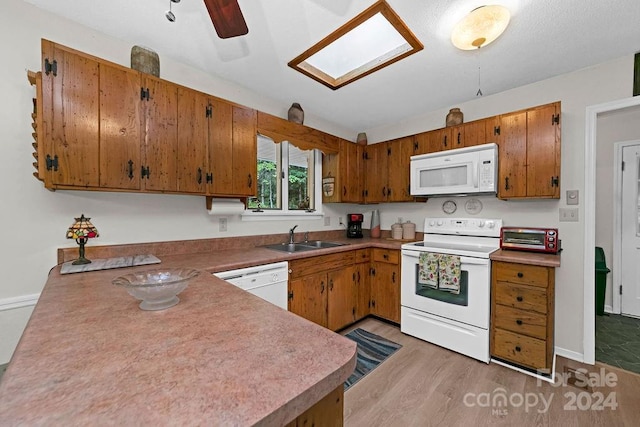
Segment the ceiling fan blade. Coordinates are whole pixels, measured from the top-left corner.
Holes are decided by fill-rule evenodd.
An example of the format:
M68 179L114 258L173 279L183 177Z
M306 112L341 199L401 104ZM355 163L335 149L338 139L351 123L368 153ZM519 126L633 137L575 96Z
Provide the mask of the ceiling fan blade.
M237 0L203 0L206 6L215 29L219 37L224 39L244 35L248 33L248 28L245 21Z

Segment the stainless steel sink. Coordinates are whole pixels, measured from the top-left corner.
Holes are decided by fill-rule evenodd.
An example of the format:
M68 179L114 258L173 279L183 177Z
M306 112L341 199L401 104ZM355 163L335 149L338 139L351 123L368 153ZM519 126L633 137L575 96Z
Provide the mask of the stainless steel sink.
M262 246L263 247L269 249L292 253L302 251L308 251L312 250L317 249L316 247L306 246L299 243L279 243L277 244L273 244Z
M304 245L309 246L315 248L330 248L345 245L345 243L332 242L330 241L314 240L316 241L301 242L300 245Z
M328 241L317 240L313 241L294 243L283 243L266 245L261 247L269 249L292 253L302 251L307 251L319 249L335 247L344 245L345 243L332 242Z

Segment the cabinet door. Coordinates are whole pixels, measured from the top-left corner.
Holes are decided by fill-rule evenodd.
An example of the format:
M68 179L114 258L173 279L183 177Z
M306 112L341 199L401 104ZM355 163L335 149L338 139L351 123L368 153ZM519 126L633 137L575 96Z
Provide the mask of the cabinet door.
M340 181L341 189L336 188L336 191L342 191L342 202L361 203L363 200L364 180L363 161L364 146L346 141L341 140L340 147L340 155L346 153L344 161L340 161L340 165L341 177Z
M233 106L233 183L234 195L245 196L256 196L257 166L257 115L255 110L249 108Z
M205 94L183 87L178 87L177 147L177 158L179 159L177 171L177 187L179 192L204 194L206 190L206 177L209 170L207 158L208 154L209 128L209 97Z
M209 172L213 177L212 181L209 185L209 193L216 195L230 195L234 194L233 187L233 106L230 104L218 99L211 99L210 137L208 154L209 158Z
M367 316L370 312L370 305L371 293L369 275L370 263L360 263L356 265L356 273L357 293L356 318L355 320L359 320Z
M328 280L328 328L335 331L340 329L356 321L356 308L358 300L357 287L357 270L355 266L351 266L344 268L328 272L327 276Z
M365 151L365 169L366 173L365 182L365 202L370 203L385 202L387 198L387 178L388 162L387 143L379 143L366 146Z
M442 144L441 144L439 136L436 135L439 130L433 130L415 135L414 154L412 155L426 154L441 151Z
M149 98L145 103L145 114L144 173L145 177L143 181L145 189L157 191L177 191L177 85L155 78L147 76L144 80L144 87L149 90Z
M141 83L141 74L137 71L100 62L100 186L105 188L120 189L140 189L141 150L142 136Z
M429 132L430 143L430 148L434 151L441 151L456 148L452 141L452 128L451 127L447 128L444 128Z
M559 186L560 153L559 134L559 104L550 104L527 111L527 197L560 197Z
M49 157L53 163L44 182L54 186L99 187L99 67L98 62L75 52L64 49L53 43L43 40L42 47L43 68L45 71L42 76L43 92L43 120L44 132L41 132L48 157L39 161L46 161ZM46 63L55 64L55 70L47 70Z
M399 265L376 262L373 266L374 273L372 278L371 289L371 313L394 322L400 323L400 272Z
M499 157L498 198L505 198L522 197L526 196L526 179L527 145L526 140L527 136L526 123L526 119L527 113L523 111L500 116Z
M289 292L288 310L315 323L327 328L327 274L323 272L300 277L289 280L288 288Z
M387 202L393 202L413 201L413 197L410 194L410 158L413 152L413 137L409 136L388 142L388 170L382 170L378 172L382 174L387 174L388 178Z
M486 135L486 120L475 120L477 121L470 122L463 125L462 134L456 134L454 130L453 138L456 143L460 139L463 141L461 146L467 147L485 144L490 142Z

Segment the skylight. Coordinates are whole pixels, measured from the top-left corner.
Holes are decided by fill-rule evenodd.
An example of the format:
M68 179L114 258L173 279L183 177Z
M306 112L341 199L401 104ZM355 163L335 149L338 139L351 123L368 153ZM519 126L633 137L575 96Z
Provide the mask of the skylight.
M381 0L290 62L289 66L333 89L341 87L423 49L423 46L385 1Z

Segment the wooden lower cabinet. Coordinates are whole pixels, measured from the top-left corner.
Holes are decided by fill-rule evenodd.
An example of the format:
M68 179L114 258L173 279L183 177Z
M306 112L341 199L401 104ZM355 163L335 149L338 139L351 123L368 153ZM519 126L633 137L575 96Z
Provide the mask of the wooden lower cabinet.
M371 306L370 310L371 314L375 315L394 322L400 323L400 251L387 249L374 248L372 251L371 276Z
M516 365L543 373L550 373L553 367L554 345L554 315L555 269L551 267L496 261L492 261L492 287L490 351L492 356Z
M375 249L363 249L290 261L288 307L290 311L324 327L337 331L371 314L398 323L400 322L400 273L399 250Z
M340 386L298 417L286 425L286 427L334 427L343 425L344 413L344 388L342 384Z

